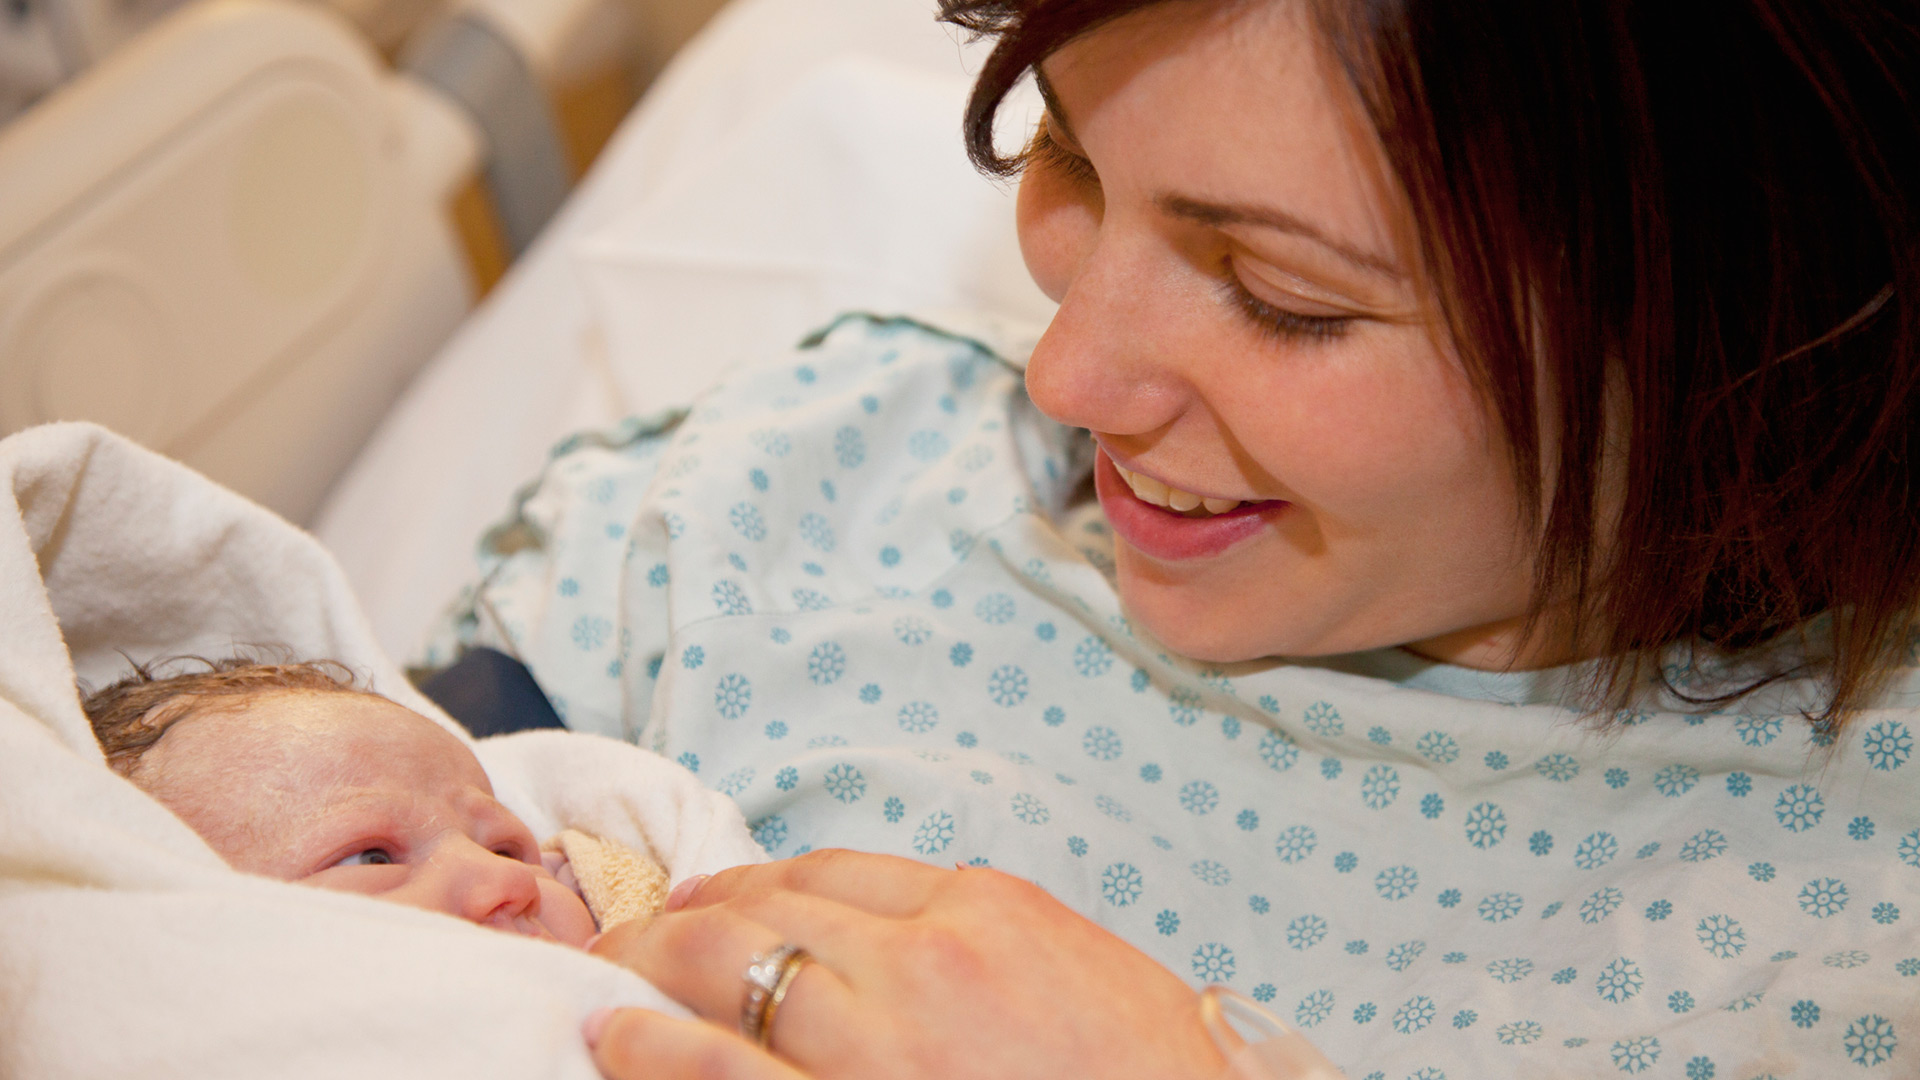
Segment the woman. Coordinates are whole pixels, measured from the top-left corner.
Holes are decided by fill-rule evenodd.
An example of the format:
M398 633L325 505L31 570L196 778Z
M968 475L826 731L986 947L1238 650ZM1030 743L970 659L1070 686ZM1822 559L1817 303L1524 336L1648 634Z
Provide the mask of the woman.
M1912 486L1917 337L1920 14L1911 6L1549 4L950 0L948 18L1002 37L967 119L975 160L1008 172L989 144L996 101L1031 68L1049 111L1024 159L1019 222L1029 269L1062 307L1025 371L1032 404L1098 445L1092 469L1128 621L1101 629L1097 595L1043 555L1103 529L1069 515L995 536L994 556L1040 600L1139 664L1133 691L1165 696L1175 725L1135 726L1118 683L1081 738L1074 700L1043 720L1142 785L1099 808L1153 820L1167 873L1193 872L1158 895L1152 850L1021 860L1016 826L995 825L992 864L1043 881L1130 944L1014 877L849 854L818 854L684 886L670 915L599 946L689 1004L708 1024L625 1011L590 1032L608 1076L1217 1076L1224 1065L1187 983L1134 947L1190 961L1193 980L1251 984L1355 1076L1652 1073L1693 1077L1914 1071L1912 895L1920 853L1902 683L1920 566ZM693 764L727 769L752 731L728 727L772 676L745 667L691 696L701 625L672 615L649 735ZM841 333L797 380L832 382L893 358ZM853 757L822 771L820 805L859 803L885 763ZM762 839L777 848L790 822L820 841L886 849L886 837L791 810ZM864 608L810 654L815 684L837 684ZM765 776L743 765L724 779L757 814L782 806ZM924 818L915 852L952 858L953 812ZM737 1034L750 959L781 998L746 997L759 1046ZM995 704L1026 707L1028 668L996 666ZM814 398L726 399L715 410L814 409ZM1253 788L1239 820L1252 846L1229 856L1231 798ZM722 614L748 616L755 602L715 578ZM700 523L656 506L666 544ZM921 735L940 719L908 704L897 725ZM978 762L973 777L1009 813L999 775ZM1069 450L1036 436L1049 475ZM900 614L903 643L931 624ZM980 621L1003 613L981 584Z

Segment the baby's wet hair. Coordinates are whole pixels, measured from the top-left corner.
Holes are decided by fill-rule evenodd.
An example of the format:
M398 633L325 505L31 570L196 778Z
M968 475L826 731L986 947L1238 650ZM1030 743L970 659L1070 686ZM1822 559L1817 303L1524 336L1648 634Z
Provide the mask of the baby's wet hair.
M79 687L84 711L111 768L123 776L131 776L144 754L160 740L171 726L186 718L240 705L250 698L267 693L296 692L345 693L375 696L349 667L337 661L269 662L249 655L215 659L196 656L175 656L135 664L130 674L95 692Z

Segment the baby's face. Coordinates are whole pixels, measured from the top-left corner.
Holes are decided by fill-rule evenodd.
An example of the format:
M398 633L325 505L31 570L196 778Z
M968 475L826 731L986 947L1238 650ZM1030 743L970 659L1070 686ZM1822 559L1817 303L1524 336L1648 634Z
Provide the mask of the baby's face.
M233 709L189 717L175 724L139 765L132 777L192 826L236 869L333 890L358 893L459 917L489 927L581 947L597 929L582 900L543 868L535 839L523 823L493 798L490 782L476 758L459 740L423 716L381 698L349 693L285 692L260 695Z

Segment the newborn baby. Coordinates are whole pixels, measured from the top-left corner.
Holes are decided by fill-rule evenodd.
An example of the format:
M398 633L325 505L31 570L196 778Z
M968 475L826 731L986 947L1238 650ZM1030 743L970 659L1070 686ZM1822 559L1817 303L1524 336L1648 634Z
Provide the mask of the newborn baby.
M427 718L355 685L345 667L329 662L274 665L227 659L195 673L156 678L146 669L86 698L84 706L111 767L169 807L237 870L333 890L358 893L452 915L487 927L583 947L599 928L585 901L553 872L569 876L562 854L544 854L524 822L498 802L480 763L460 740Z

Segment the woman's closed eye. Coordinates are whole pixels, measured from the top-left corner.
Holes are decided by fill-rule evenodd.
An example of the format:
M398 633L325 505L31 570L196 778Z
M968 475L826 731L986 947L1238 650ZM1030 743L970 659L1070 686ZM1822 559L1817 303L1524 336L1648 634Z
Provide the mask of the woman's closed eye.
M1088 158L1063 144L1054 135L1051 120L1043 119L1022 155L1022 163L1025 168L1039 167L1053 170L1074 183L1099 185L1098 173Z
M1307 314L1276 305L1258 297L1236 276L1229 272L1223 283L1224 290L1230 303L1263 335L1276 338L1321 341L1339 338L1349 330L1358 316L1344 315Z

